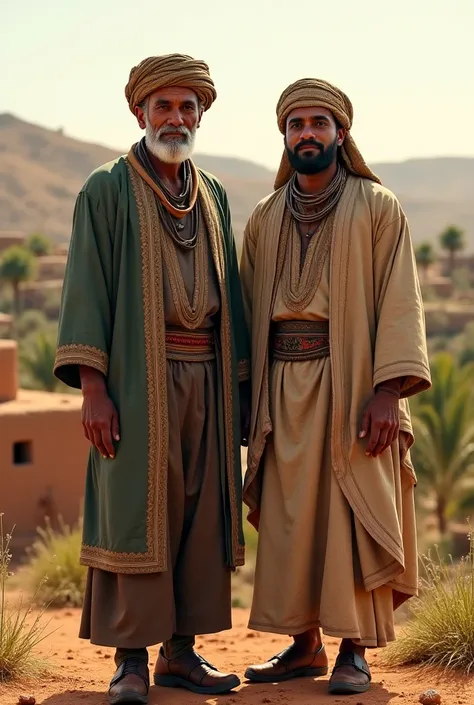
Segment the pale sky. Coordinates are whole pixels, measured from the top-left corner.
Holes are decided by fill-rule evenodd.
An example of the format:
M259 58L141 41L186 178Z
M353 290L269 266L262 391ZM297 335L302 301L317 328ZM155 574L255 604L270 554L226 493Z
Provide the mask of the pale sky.
M120 0L0 0L0 112L12 112L23 119L55 129L63 126L67 135L125 150L142 135L124 99L124 89L130 69L146 56L179 51L207 61L218 92L217 102L204 117L197 141L197 151L246 158L274 168L279 160L283 143L275 119L275 106L283 89L297 78L316 75L340 86L352 99L355 115L353 134L367 161L398 161L412 157L452 155L474 156L474 0L341 0L321 2L294 0Z

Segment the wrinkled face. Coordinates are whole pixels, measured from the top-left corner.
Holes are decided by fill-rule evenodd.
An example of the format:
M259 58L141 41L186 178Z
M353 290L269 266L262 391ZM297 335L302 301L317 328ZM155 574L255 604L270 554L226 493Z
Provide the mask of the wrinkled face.
M199 126L203 110L200 106L197 96L192 90L181 87L170 87L159 89L151 94L142 105L134 109L140 127L146 130L146 143L148 150L164 163L180 163L189 158L193 150L197 127Z
M327 108L317 107L297 108L289 114L286 124L285 145L289 161L295 171L302 174L315 174L327 170L337 159L337 149L342 145L345 135L345 130L337 125L335 118Z

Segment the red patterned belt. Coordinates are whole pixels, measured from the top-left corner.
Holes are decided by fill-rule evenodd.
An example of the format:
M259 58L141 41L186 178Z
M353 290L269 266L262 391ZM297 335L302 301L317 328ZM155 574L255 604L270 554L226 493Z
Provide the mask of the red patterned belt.
M328 357L330 353L329 334L329 321L302 321L291 320L287 321L279 321L272 324L271 334L272 340L272 355L274 360L285 361L302 361Z
M215 359L215 342L213 330L205 329L190 330L179 328L175 328L167 327L165 335L166 351L166 355L167 359L191 362L201 362Z

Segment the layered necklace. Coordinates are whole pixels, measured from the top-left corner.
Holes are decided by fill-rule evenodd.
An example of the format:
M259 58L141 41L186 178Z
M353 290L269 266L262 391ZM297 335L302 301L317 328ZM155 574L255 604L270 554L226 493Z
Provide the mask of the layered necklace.
M175 243L183 249L190 250L196 247L199 231L199 226L200 216L198 199L196 201L193 208L189 211L190 197L192 190L192 176L189 161L183 162L183 188L180 194L176 195L171 192L157 175L154 176L160 188L168 201L176 211L187 211L187 213L178 219L165 207L161 201L158 201L158 210L168 233ZM190 221L189 228L190 234L190 238L183 238L180 234L184 230L186 225L185 221L189 215Z
M196 246L199 234L200 216L197 194L198 180L196 171L189 160L185 161L182 166L183 184L181 192L177 195L173 194L162 181L156 172L149 158L144 138L135 147L132 151L132 159L138 163L134 165L153 189L157 196L156 200L159 213L166 230L177 246L186 250L193 250ZM183 237L179 234L186 228L188 215L190 219L188 231L191 237Z
M295 172L288 183L286 194L286 205L289 211L298 224L307 224L317 222L316 227L313 231L309 231L304 235L309 238L315 233L319 226L321 221L332 211L337 204L341 196L345 186L347 178L347 170L338 165L336 175L329 185L323 190L314 194L303 193L298 187L297 182L297 175Z

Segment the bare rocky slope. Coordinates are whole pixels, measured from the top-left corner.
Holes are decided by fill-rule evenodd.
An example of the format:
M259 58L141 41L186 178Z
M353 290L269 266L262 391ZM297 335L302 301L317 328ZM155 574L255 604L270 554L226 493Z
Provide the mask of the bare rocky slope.
M59 242L68 240L75 197L86 177L99 165L117 157L121 151L72 139L60 131L55 131L31 124L7 113L0 115L0 231L18 231L26 234L36 231L45 232ZM440 231L448 224L454 223L466 229L470 250L474 250L474 158L434 158L372 165L385 184L397 193L410 220L414 241L435 240ZM228 191L237 239L241 239L246 220L255 204L272 189L273 173L264 167L246 160L197 154L195 160L197 164L220 178Z

